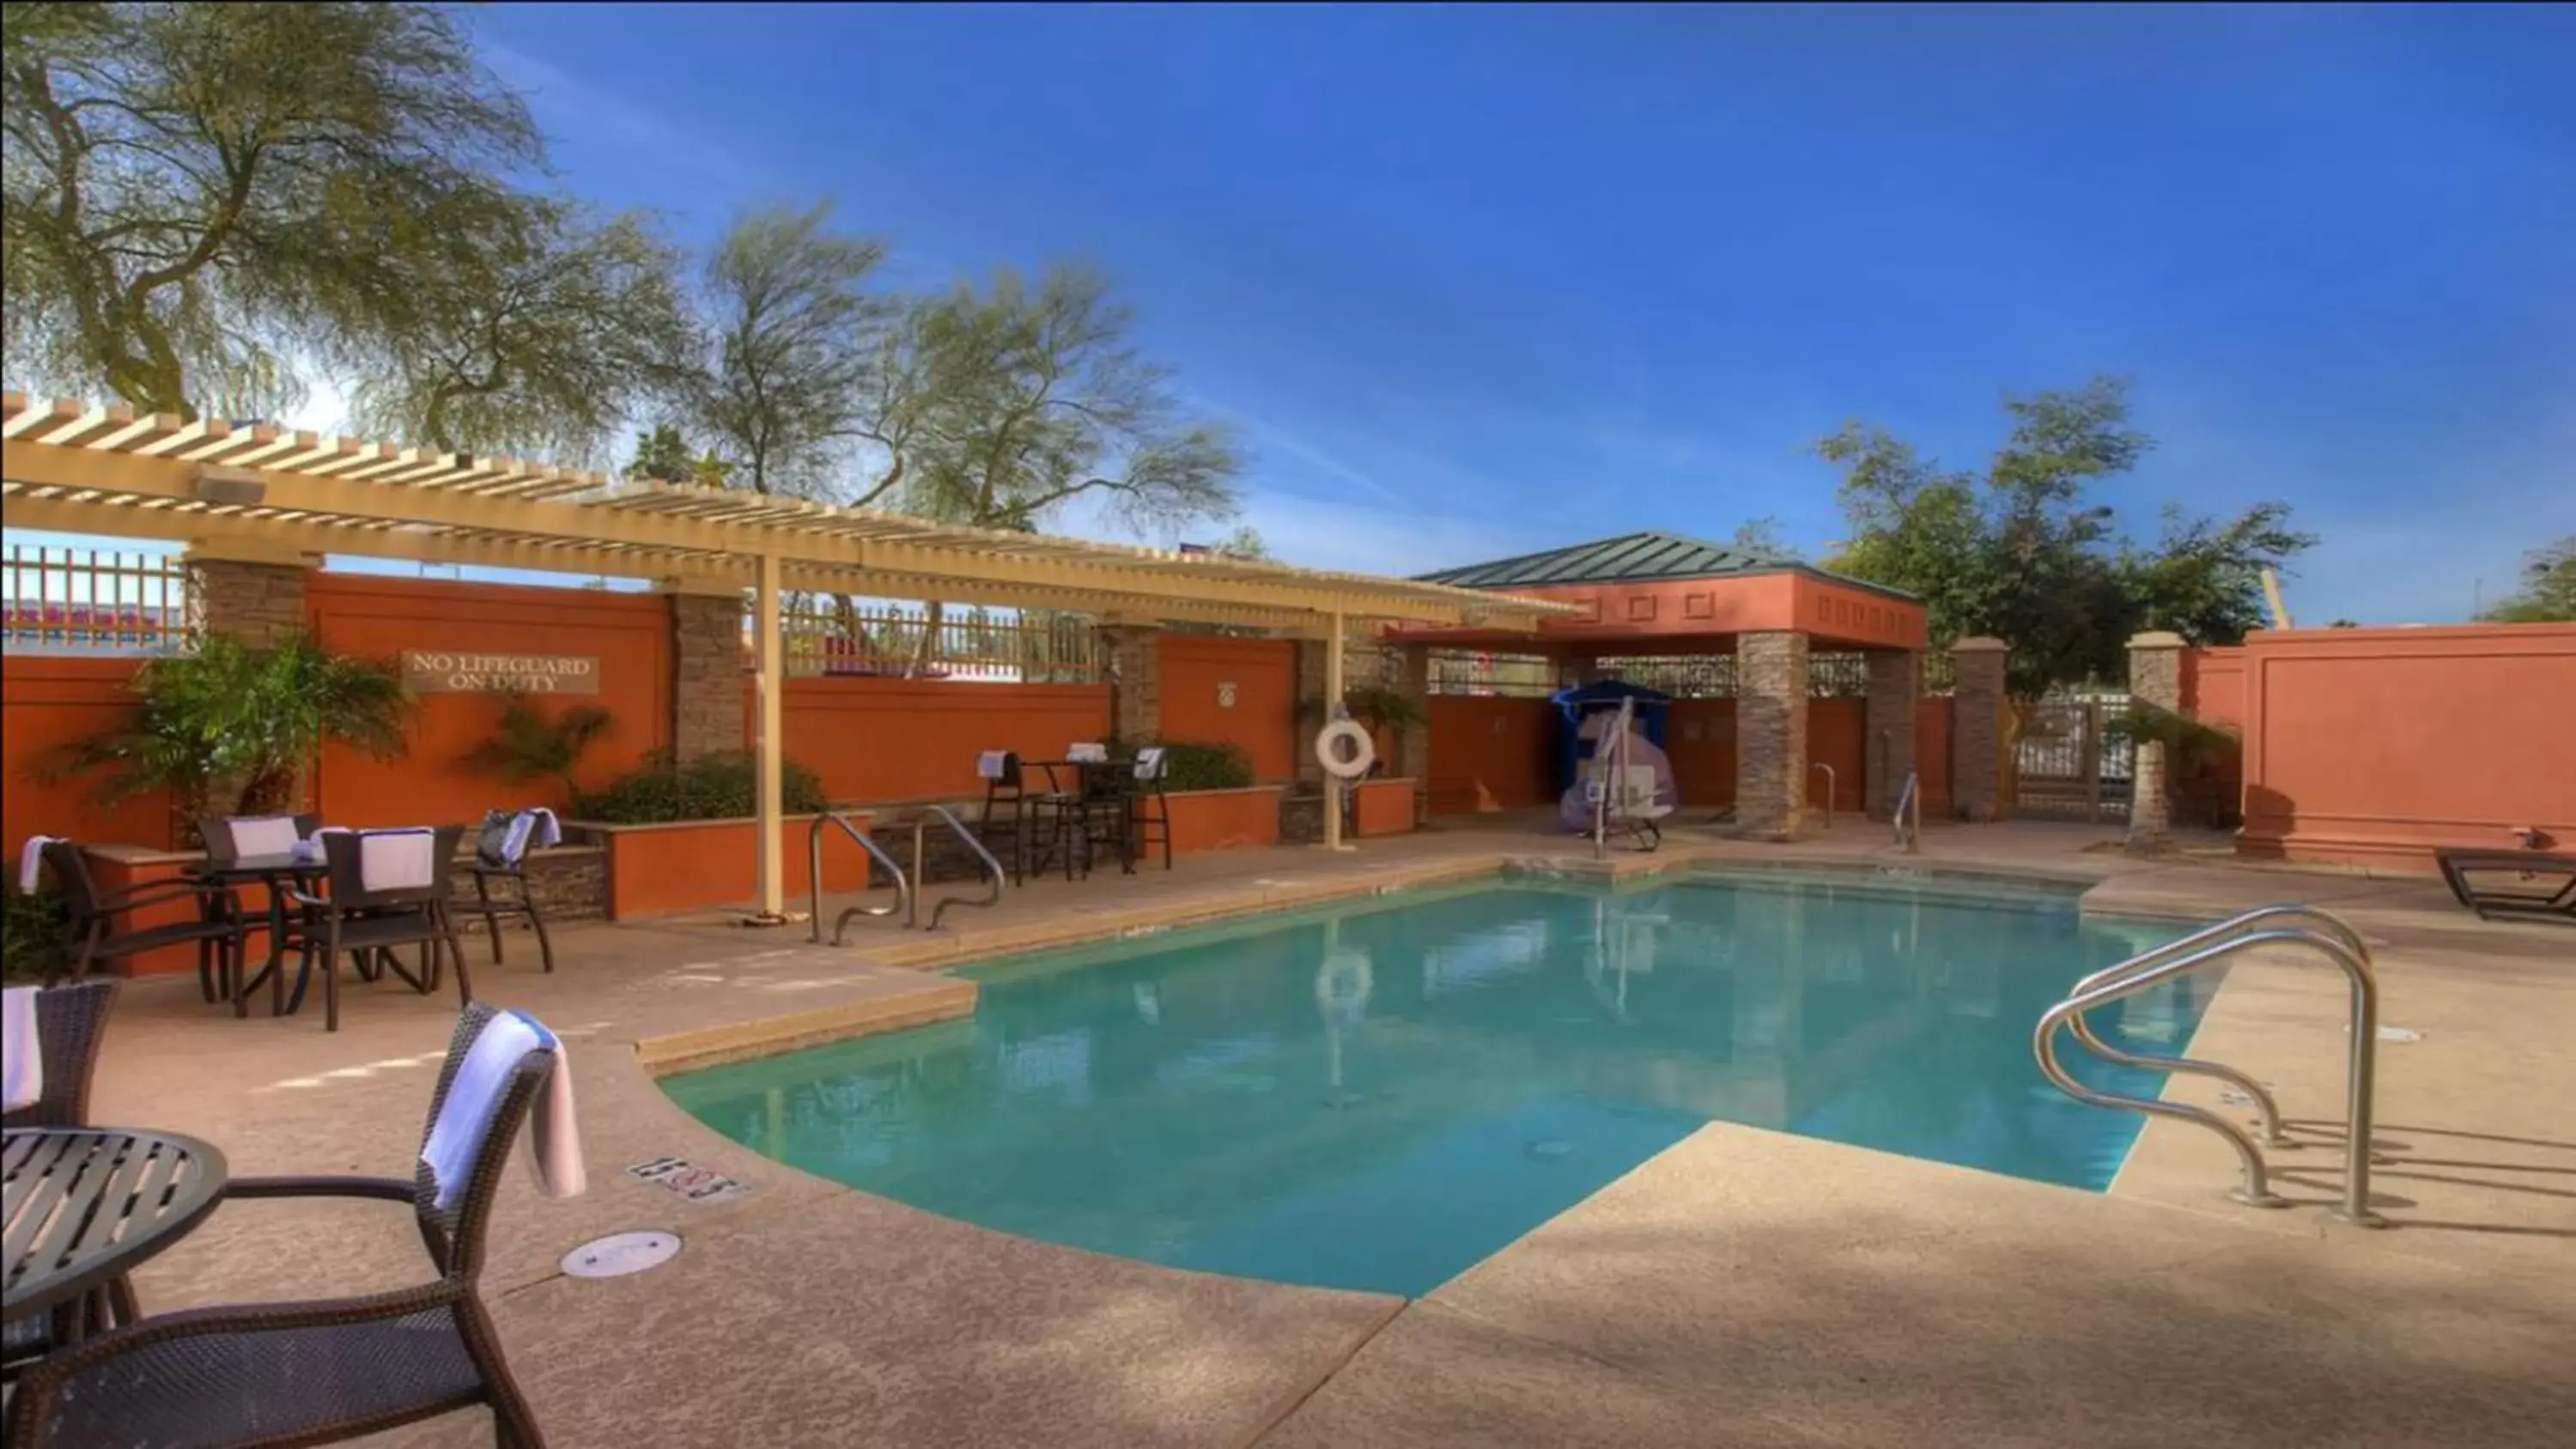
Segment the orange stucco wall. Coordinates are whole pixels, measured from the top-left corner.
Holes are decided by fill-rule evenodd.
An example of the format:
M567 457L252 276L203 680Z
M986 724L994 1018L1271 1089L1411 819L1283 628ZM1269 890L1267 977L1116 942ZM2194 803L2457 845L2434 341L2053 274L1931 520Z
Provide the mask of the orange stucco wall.
M599 693L542 701L543 708L598 705L613 716L613 729L584 755L579 774L584 788L598 788L669 741L670 621L667 600L658 595L412 580L316 572L307 581L307 607L317 639L336 653L395 658L404 649L508 650L597 657ZM457 761L493 734L503 706L500 695L476 693L421 694L406 755L384 763L336 746L323 750L316 801L326 821L354 827L474 822L486 809L568 805L560 786L545 780L512 785Z
M1535 635L1468 629L1395 630L1395 637L1511 649L1589 642L1636 648L1651 642L1656 653L1691 652L1673 642L1759 631L1806 632L1825 648L1924 648L1928 635L1924 605L1861 586L1839 583L1796 571L1746 577L1629 584L1587 584L1511 590L1516 595L1576 605L1582 612L1540 620Z
M786 754L820 774L827 798L836 802L886 801L981 794L984 787L974 768L980 751L1011 750L1030 760L1061 760L1072 743L1105 740L1110 728L1110 696L1106 685L998 684L859 678L790 679L783 702ZM745 688L746 740L751 737L756 697Z
M92 795L101 777L85 775L54 783L36 781L29 771L62 746L116 726L133 705L128 686L139 660L60 658L11 654L0 660L0 785L0 820L13 870L18 844L31 834L43 833L88 841L113 840L156 847L173 844L173 821L166 793L156 791L108 810L97 805Z
M1267 783L1293 780L1297 770L1295 641L1165 634L1159 641L1159 702L1162 738L1173 742L1238 744L1251 759L1256 780Z
M1354 793L1355 828L1358 835L1365 837L1405 833L1413 830L1415 822L1415 782L1404 777L1366 781L1357 786Z
M1916 764L1922 796L1921 816L1927 819L1948 819L1953 812L1951 735L1952 699L1945 696L1920 699L1916 716Z
M2338 629L2255 634L2245 647L2244 855L2428 870L2436 846L2513 847L2512 827L2537 826L2565 842L2576 842L2576 635L2572 623L2408 629Z
M1244 789L1182 793L1167 795L1174 854L1276 845L1279 837L1279 812L1283 786L1258 786Z
M1736 796L1736 713L1733 699L1676 700L1667 718L1666 749L1685 810L1721 810L1733 804Z
M757 827L752 820L746 819L628 827L581 826L585 834L606 844L610 920L622 920L748 904L757 897ZM810 815L785 817L784 886L789 905L798 909L811 892L808 846ZM863 890L869 859L854 845L828 830L823 851L826 891ZM884 842L901 859L909 840Z
M1548 798L1548 750L1554 726L1554 708L1547 700L1515 697L1439 695L1429 699L1429 809L1434 816L1471 813L1477 809L1479 782L1505 810L1541 805Z

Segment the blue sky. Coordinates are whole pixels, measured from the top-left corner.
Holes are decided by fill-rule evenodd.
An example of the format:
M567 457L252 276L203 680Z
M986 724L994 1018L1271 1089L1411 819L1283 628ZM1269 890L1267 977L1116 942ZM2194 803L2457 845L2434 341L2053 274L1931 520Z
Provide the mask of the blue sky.
M2279 496L2324 540L2290 584L2304 622L2454 619L2507 584L2519 553L2576 522L2576 12L2561 9L1953 10L1086 8L487 7L471 18L493 66L531 95L566 185L608 205L658 208L686 238L711 236L740 205L834 195L848 225L889 239L902 285L1083 255L1119 277L1149 349L1251 445L1246 513L1289 562L1407 572L1644 527L1717 537L1766 514L1811 553L1840 535L1832 475L1808 448L1847 417L1878 421L1951 463L1977 464L1996 442L2002 394L2124 373L2160 449L2109 497L2142 530L2166 499L2213 512Z

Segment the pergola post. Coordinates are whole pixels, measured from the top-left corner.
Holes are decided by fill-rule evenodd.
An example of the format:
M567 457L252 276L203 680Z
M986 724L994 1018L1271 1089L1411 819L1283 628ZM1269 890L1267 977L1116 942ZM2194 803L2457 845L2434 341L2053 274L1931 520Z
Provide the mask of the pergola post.
M756 747L758 867L759 897L757 919L768 924L784 920L783 765L783 707L784 663L780 605L783 565L777 553L760 554L755 600L758 722Z
M1344 615L1338 609L1330 613L1325 655L1325 723L1329 726L1346 695ZM1327 771L1323 836L1326 849L1336 851L1348 849L1343 840L1343 805L1349 788L1337 777Z
M1809 638L1800 631L1762 631L1738 635L1736 824L1740 835L1783 842L1797 838L1803 826L1808 767Z

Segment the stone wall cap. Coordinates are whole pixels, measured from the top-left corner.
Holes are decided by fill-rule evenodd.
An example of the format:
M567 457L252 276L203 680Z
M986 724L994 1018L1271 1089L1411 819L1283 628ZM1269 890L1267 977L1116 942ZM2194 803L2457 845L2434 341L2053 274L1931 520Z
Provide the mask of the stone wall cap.
M2128 642L2128 647L2132 649L2179 649L2189 647L2188 641L2177 633L2166 631L2148 631L2132 636Z
M2002 640L1986 636L1977 636L1958 640L1951 647L1951 653L1962 653L2009 652L2010 646Z

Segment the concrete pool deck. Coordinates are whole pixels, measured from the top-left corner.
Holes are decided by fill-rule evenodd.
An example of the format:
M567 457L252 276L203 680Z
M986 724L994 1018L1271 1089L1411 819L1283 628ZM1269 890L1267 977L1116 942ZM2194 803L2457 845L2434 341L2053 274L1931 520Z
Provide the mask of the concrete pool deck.
M2311 900L2347 915L2379 951L2387 1022L2421 1034L2381 1054L2382 1233L2330 1224L2315 1205L2262 1213L2226 1201L2235 1168L2224 1145L2186 1124L2151 1123L2109 1194L2086 1193L1722 1123L1710 1125L1419 1301L1217 1278L1037 1244L927 1214L763 1160L690 1121L655 1088L647 1065L766 1047L737 1026L788 1018L790 1040L956 1013L972 1002L925 964L1487 869L1498 859L1573 854L1507 824L1372 842L1350 857L1290 849L1183 860L1181 870L1031 886L934 949L863 922L840 952L789 934L685 923L563 931L556 974L476 962L485 997L535 1011L568 1035L593 1180L583 1199L545 1202L516 1171L505 1184L484 1292L553 1445L1217 1446L2154 1444L2543 1446L2566 1443L2576 1412L2576 935L2549 927L2476 924L2426 883L2089 854L2110 832L2025 824L1928 830L1915 865L2005 867L2097 879L2087 909L2213 917L2274 899ZM455 1002L361 986L332 1037L311 1017L234 1021L170 980L136 983L120 1006L95 1095L98 1120L190 1131L224 1147L236 1173L404 1170ZM147 1309L362 1292L417 1281L423 1269L407 1213L380 1205L235 1203L138 1276ZM2230 969L2192 1048L2274 1082L2292 1119L2342 1119L2342 985L2321 968L2255 957ZM631 1227L676 1230L688 1246L671 1265L627 1280L570 1280L554 1264L575 1243ZM1660 860L1883 857L1885 833L1849 823L1794 849L1678 837ZM750 1188L722 1205L692 1203L621 1169L679 1155ZM2282 1192L2323 1204L2342 1166L2331 1128L2302 1126L2319 1145L2283 1155ZM382 1437L407 1446L489 1443L488 1419L469 1412Z

